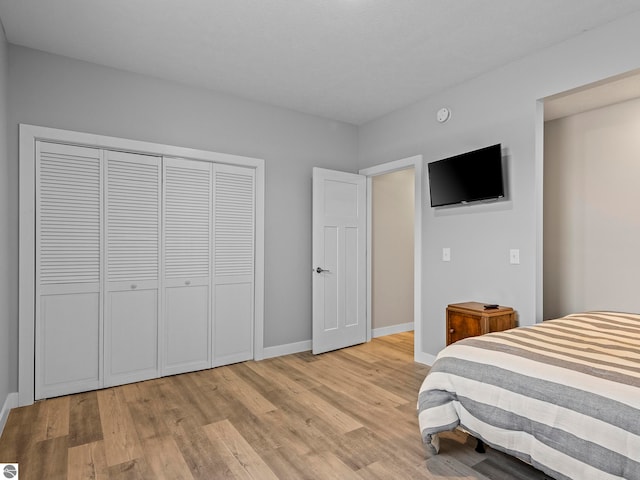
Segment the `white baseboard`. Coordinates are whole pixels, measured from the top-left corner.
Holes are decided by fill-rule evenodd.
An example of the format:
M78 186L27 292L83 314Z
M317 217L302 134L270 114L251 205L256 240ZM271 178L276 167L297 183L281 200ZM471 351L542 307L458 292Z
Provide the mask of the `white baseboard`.
M309 351L312 349L312 344L311 340L310 340L269 347L265 347L263 350L263 359L265 359L292 354ZM413 322L405 323L371 330L373 338L388 335L410 331L414 330L414 323Z
M430 366L432 366L436 359L436 356L427 353L421 352L415 352L414 357L414 361L420 363Z
M18 396L18 392L13 392L8 394L6 399L0 411L0 436L1 436L5 425L9 415L11 409L19 407Z
M282 345L270 347L265 347L263 353L263 358L266 359L286 355L298 353L308 351L312 349L312 344L311 340L304 341L298 342Z
M414 330L414 321L406 323L373 329L372 330L372 338L395 334Z

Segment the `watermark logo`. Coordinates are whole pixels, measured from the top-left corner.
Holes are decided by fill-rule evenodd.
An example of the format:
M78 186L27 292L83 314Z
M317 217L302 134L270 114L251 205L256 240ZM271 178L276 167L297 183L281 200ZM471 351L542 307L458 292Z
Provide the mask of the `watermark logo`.
M0 463L0 479L6 479L19 480L18 473L19 473L18 464L16 463Z

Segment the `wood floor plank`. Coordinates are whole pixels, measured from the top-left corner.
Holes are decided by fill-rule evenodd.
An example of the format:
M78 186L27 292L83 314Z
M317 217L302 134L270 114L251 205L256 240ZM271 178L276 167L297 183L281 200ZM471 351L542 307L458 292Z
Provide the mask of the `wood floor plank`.
M449 455L435 455L427 461L427 465L426 468L429 473L435 476L441 476L446 478L453 477L473 478L479 480L492 480L471 467L463 463L454 457Z
M339 408L325 401L307 389L294 388L294 382L283 373L277 378L291 389L284 392L272 392L272 395L280 395L280 399L294 409L296 406L291 403L293 401L310 415L323 420L329 425L340 433L344 433L361 427L362 425ZM295 367L296 361L293 356L287 357L289 364L287 371L296 375L300 375Z
M110 388L97 392L99 410L104 440L103 445L107 465L112 466L142 457L142 449L132 416L126 402L123 389L119 388Z
M227 478L220 474L227 469L226 465L223 458L215 448L202 428L193 417L190 416L180 409L174 409L166 412L166 422L185 461L194 479L199 480L206 480L214 478Z
M247 362L246 367L266 379L270 379L274 389L286 389L293 393L298 393L318 387L322 385L318 380L309 375L302 374L296 370L292 370L290 363L293 358L300 358L296 355L279 358L275 358L260 362Z
M312 453L306 456L310 471L312 471L320 478L331 478L345 480L360 480L360 478L355 471L354 471L346 465L333 453L324 451L326 452Z
M484 460L473 466L475 470L494 480L530 480L532 477L541 480L549 480L549 477L541 472L531 473L533 472L521 472L521 463L517 459L508 457L501 455L496 456L495 452L491 451Z
M138 459L109 467L108 470L109 480L142 480L153 479L154 475L152 471L149 467L145 459Z
M174 399L173 392L165 393L163 387L173 385L173 382L166 382L165 379L159 379L143 382L137 384L118 387L122 392L122 397L126 402L126 407L130 416L133 420L133 426L137 435L137 439L141 444L145 439L169 435L170 432L165 422L164 412L170 407L170 402Z
M97 396L97 392L94 391L70 396L69 411L69 447L85 444L103 439Z
M350 432L344 435L332 437L334 442L332 449L341 462L348 466L354 471L364 468L380 459L387 459L389 453L393 454L393 449L386 449L385 453L380 451L381 441L380 437L373 433L370 429L364 427Z
M23 462L24 457L30 450L32 445L36 443L41 436L38 432L42 431L43 427L38 424L39 413L41 406L40 401L32 406L16 408L11 410L4 428L2 436L0 439L0 458L3 463L18 463Z
M286 385L282 384L274 379L274 370L279 374L275 361L276 359L270 359L259 362L245 362L232 365L229 368L249 385L264 397L268 399L270 392L279 389L286 388ZM293 379L286 377L287 381L291 380L297 387L293 389L309 389L300 385ZM251 368L258 365L257 369Z
M313 449L310 439L315 433L317 439L318 431L309 432L309 428L305 421L292 419L290 415L280 409L254 417L248 417L243 421L234 418L234 425L247 441L251 444L253 448L261 454L270 450L285 449L296 455L305 455Z
M139 382L123 385L119 387L124 395L126 401L130 403L137 403L146 401L157 396L159 391L159 386L162 382L154 380L148 380L150 381Z
M379 404L383 404L393 407L406 403L407 399L400 397L385 389L371 383L371 379L351 371L351 367L348 362L334 355L329 355L323 357L320 361L310 365L306 365L305 368L310 369L316 378L324 384L334 387L334 390L338 390L350 393L358 398L372 399ZM296 369L302 365L296 364ZM336 372L341 372L337 376Z
M159 437L154 437L144 440L142 444L146 460L153 474L152 478L160 480L193 480L193 476L178 447L173 436L163 436Z
M69 434L69 418L70 396L62 397L44 400L40 404L40 409L37 421L38 431L35 435L34 441L41 441L67 435Z
M237 477L258 480L278 480L273 472L263 460L228 420L224 420L204 427L206 433L214 444L223 444L229 453L228 460L228 465Z
M47 479L61 480L67 478L69 437L58 437L38 442L32 445L29 450L20 461L20 467L19 476L21 480L25 478L30 479Z
M270 468L279 479L312 480L318 480L318 475L310 469L305 456L300 456L292 453L287 448L283 447L272 451L264 452L261 456Z
M68 480L105 480L109 478L107 461L105 455L106 450L103 441L99 441L68 448L67 476Z
M174 406L183 409L187 408L193 418L201 425L205 425L226 419L236 415L243 415L247 413L245 407L237 402L225 389L221 388L217 376L216 369L212 369L193 373L193 374L176 376L172 383L175 400Z
M295 400L306 410L312 413L316 416L324 420L334 429L340 433L346 433L362 427L362 424L341 409L324 400L314 393L308 391L304 391L299 393L295 396Z
M409 332L375 339L369 343L315 356L307 352L256 362L248 362L43 401L11 411L0 442L0 462L20 462L20 480L67 478L118 480L175 479L259 479L332 480L336 478L367 480L406 478L418 480L546 480L541 472L489 448L485 456L474 451L475 442L460 431L441 434L441 454L428 454L421 443L416 412L417 391L429 368L413 362L413 334Z
M381 438L399 447L405 445L407 449L421 453L423 448L420 442L416 442L419 436L415 421L415 407L410 406L410 414L404 413L402 409L379 406L373 407L357 399L350 397L342 392L327 388L316 390L317 396L335 404L340 405L341 409L356 419L368 428L375 432Z
M349 353L371 363L376 363L383 362L391 358L398 358L395 352L388 352L389 348L378 341L379 344L374 348L370 348L369 344L363 344Z
M362 480L397 480L397 471L391 467L390 467L382 461L377 461L357 471L357 473Z
M245 406L249 412L255 415L259 415L265 413L276 410L276 407L247 383L233 371L233 367L226 369L216 369L215 372L222 388L228 391L230 395Z

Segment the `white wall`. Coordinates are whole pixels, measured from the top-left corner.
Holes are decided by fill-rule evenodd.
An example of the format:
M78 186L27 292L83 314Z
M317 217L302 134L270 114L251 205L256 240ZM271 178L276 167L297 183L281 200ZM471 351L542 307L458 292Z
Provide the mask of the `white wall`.
M17 203L13 204L15 208L10 207L12 183L17 182L17 176L11 176L16 171L10 167L7 145L7 87L8 83L7 74L8 70L7 47L4 31L0 27L0 410L3 405L8 394L17 390L17 283L16 266L12 265L17 255L16 243L17 235L14 220L17 214Z
M357 150L357 132L355 126L286 110L206 90L191 87L11 45L9 49L9 154L7 216L5 222L12 233L9 250L8 281L17 285L18 169L18 123L24 123L262 158L266 166L265 299L265 347L310 340L311 334L311 173L313 166L356 172ZM11 293L10 342L17 342L17 291ZM13 379L17 368L17 355L13 350L10 366ZM12 379L12 389L16 391L16 382Z
M425 353L436 354L445 344L445 308L448 303L472 300L510 305L517 310L520 325L532 324L542 319L542 227L542 146L539 142L543 123L537 100L573 88L640 67L637 46L640 42L640 14L634 14L512 63L362 126L359 130L359 169L394 159L422 153L427 162L501 141L508 155L508 200L498 203L436 210L427 206L423 219L423 333L422 344ZM453 114L448 123L437 124L434 113L442 106L451 107ZM510 248L520 248L521 265L509 265ZM442 247L451 247L452 262L441 262Z
M551 121L545 123L544 203L544 318L553 318L573 312L604 309L621 311L640 312L640 296L638 292L638 267L640 263L640 146L640 99L629 101Z
M413 280L414 270L414 169L412 168L372 177L372 273L372 329L376 329L414 322L414 284Z

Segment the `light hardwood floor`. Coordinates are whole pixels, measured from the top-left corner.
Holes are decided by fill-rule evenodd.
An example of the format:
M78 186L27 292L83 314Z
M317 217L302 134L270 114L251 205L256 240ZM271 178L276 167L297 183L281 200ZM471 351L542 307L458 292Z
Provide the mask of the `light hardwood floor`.
M485 455L474 452L475 442L460 432L443 434L440 455L427 455L421 443L415 410L418 389L429 368L413 362L413 333L405 333L379 338L369 343L317 356L305 353L255 362L250 362L37 402L33 405L12 410L0 441L0 463L19 462L20 479L257 479L427 479L454 480L466 479L525 480L546 478L541 472L489 448Z

